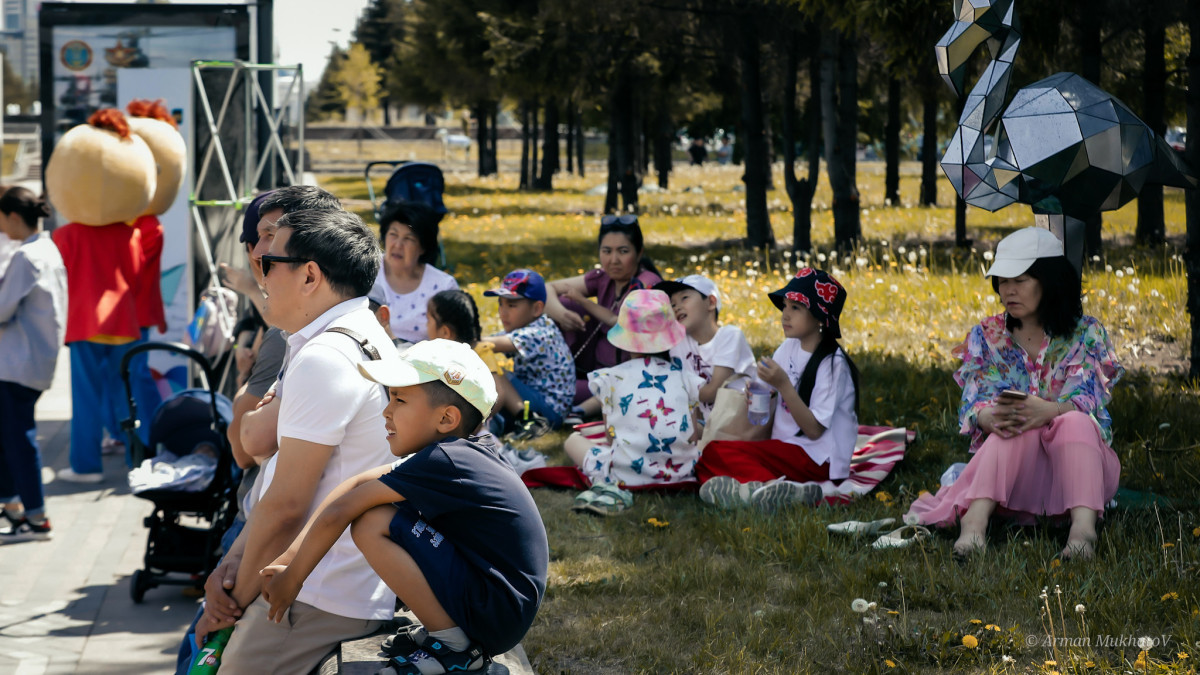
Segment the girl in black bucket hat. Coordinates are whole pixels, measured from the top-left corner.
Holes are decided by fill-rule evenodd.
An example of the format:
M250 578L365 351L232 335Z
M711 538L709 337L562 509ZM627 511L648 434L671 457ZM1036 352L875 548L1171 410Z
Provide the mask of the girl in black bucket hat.
M713 441L706 446L695 471L702 484L699 496L706 501L726 508L754 504L768 511L795 502L814 506L824 497L818 482L847 479L857 436L858 370L836 341L841 337L840 318L847 295L845 288L828 273L812 268L801 268L785 287L768 295L781 312L781 324L786 338L771 358L764 358L758 363L757 378L779 391L770 440L757 441Z

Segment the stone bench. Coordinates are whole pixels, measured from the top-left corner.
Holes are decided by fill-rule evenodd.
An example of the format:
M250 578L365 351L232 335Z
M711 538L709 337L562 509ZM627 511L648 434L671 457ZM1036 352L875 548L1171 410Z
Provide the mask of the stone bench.
M387 658L380 649L381 642L389 635L395 632L398 624L389 622L374 634L351 641L342 642L339 650L325 659L315 672L319 675L375 675L387 666ZM485 672L489 675L535 675L521 644L511 650L493 658L493 662Z

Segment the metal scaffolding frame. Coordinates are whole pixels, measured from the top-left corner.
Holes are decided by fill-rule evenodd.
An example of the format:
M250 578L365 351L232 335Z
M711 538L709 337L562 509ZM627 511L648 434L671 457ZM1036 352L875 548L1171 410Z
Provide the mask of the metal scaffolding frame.
M266 168L273 159L278 159L288 185L296 184L304 169L304 125L302 101L303 75L302 65L257 64L240 61L195 61L192 65L192 75L209 137L200 168L194 177L189 195L189 206L209 268L211 285L218 284L209 231L200 209L204 207L221 207L239 210L252 200ZM235 182L224 145L221 132L240 83L243 87L243 135L242 170ZM256 75L265 72L293 71L295 75L283 97L277 104L277 111L272 110ZM280 134L281 124L291 104L297 104L297 154L294 168L289 159ZM232 72L216 116L205 86L204 72ZM201 194L215 156L225 191L223 195ZM268 141L259 154L257 165L252 168L254 136L260 122L266 125Z

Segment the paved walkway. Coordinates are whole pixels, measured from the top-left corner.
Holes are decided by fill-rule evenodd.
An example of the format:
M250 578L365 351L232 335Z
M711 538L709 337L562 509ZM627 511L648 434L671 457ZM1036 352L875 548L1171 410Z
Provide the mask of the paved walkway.
M175 650L195 611L197 599L184 596L181 587L161 587L148 591L141 606L131 602L129 587L131 574L141 567L147 536L141 520L153 510L150 502L132 497L125 482L125 467L121 457L105 457L105 482L95 485L78 485L52 479L52 472L68 466L69 421L71 416L68 353L62 350L54 384L38 401L37 416L45 471L48 514L54 528L54 539L45 541L0 545L0 671L17 675L74 673L103 674L173 672Z

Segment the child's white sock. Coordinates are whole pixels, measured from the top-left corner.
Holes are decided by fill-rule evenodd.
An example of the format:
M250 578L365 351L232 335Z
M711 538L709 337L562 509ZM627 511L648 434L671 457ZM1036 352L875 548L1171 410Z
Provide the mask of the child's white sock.
M440 641L453 650L458 651L464 651L470 644L470 639L460 627L456 626L452 628L427 633L432 638Z

